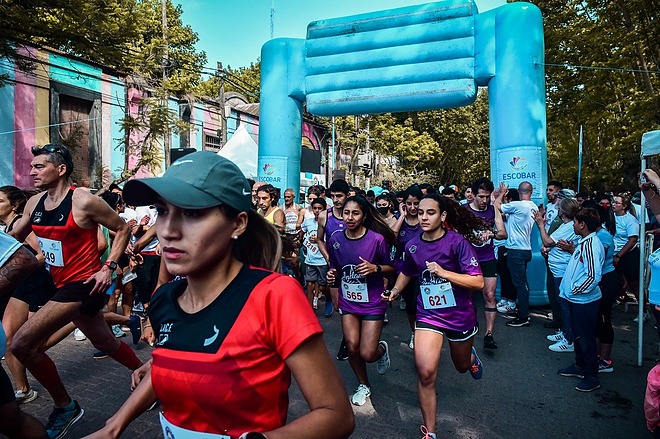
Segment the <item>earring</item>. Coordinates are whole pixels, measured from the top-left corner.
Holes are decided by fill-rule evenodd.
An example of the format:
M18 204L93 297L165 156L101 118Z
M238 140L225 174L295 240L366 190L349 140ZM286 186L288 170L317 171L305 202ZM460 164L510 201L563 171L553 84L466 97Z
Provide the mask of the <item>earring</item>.
M232 235L232 239L237 240L238 239L238 235L234 235L233 237Z

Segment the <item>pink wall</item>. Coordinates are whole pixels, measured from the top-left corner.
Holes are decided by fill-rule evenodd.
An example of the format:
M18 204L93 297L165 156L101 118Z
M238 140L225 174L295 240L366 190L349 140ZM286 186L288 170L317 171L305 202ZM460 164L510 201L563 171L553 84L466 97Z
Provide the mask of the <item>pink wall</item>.
M14 161L15 165L14 170L15 175L14 178L15 184L20 187L29 187L33 186L33 180L29 175L30 169L30 165L32 158L31 147L36 145L35 133L36 95L36 77L32 74L27 74L15 68L15 77L17 82L14 86L14 102L15 124L14 129L17 130L14 134ZM27 51L21 50L25 56L30 55Z

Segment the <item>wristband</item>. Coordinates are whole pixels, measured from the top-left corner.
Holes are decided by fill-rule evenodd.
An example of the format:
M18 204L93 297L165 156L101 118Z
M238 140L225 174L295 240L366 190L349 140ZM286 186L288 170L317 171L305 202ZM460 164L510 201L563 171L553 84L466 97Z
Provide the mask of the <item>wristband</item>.
M376 267L378 275L379 274L383 273L382 272L382 267L381 265L377 265Z

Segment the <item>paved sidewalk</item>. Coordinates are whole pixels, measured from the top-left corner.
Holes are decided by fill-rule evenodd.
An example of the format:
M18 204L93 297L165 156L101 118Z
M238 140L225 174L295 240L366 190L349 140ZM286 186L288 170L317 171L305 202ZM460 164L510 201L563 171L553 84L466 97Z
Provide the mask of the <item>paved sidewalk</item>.
M644 424L643 403L646 375L653 365L657 350L657 339L652 320L645 323L644 366L636 367L637 325L632 322L634 309L625 314L622 307L617 306L614 313L615 329L614 361L615 373L600 375L602 389L586 395L574 390L576 379L558 376L556 370L572 363L573 354L550 352L545 338L551 331L543 329L543 318L533 317L530 328L508 328L504 318L498 317L494 334L500 350L486 352L482 349L483 329L476 337L476 345L484 365L484 375L482 381L474 381L469 374L460 374L454 370L445 342L438 378L438 438L522 438L651 438ZM374 365L368 367L373 389L371 399L364 407L356 407L356 428L352 438L420 438L421 415L418 407L413 353L407 346L410 334L404 310L398 310L398 302L389 311L390 323L385 327L383 338L389 343L392 367L385 376L378 375ZM95 350L88 341L77 342L70 336L50 352L71 395L78 400L86 414L69 432L67 438L79 438L96 430L119 408L130 392L130 372L111 359L97 360L91 358ZM161 438L156 410L144 414L134 421L122 438ZM330 352L334 359L341 338L339 317L336 313L329 319L322 317L323 301L318 311ZM51 400L38 383L31 379L40 395L38 399L21 407L44 422L52 409ZM290 420L307 412L307 405L295 383L291 388ZM336 362L350 396L358 384L347 362ZM143 361L150 357L151 348L142 341L135 351ZM483 323L482 304L478 318Z

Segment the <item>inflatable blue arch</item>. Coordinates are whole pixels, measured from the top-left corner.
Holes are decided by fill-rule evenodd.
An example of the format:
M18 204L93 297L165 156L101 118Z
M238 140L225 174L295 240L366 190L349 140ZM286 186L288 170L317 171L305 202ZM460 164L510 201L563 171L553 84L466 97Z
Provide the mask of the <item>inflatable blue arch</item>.
M258 179L282 187L300 188L300 146L303 106L313 115L328 116L430 110L469 105L475 101L479 87L488 87L490 128L491 178L497 185L501 180L513 188L526 179L534 186L533 202L544 203L547 169L543 23L540 11L535 5L523 2L511 3L480 14L473 0L447 0L438 2L333 19L315 21L308 25L306 39L279 38L268 41L262 48ZM545 294L545 265L536 258L529 271L532 304L548 303Z

